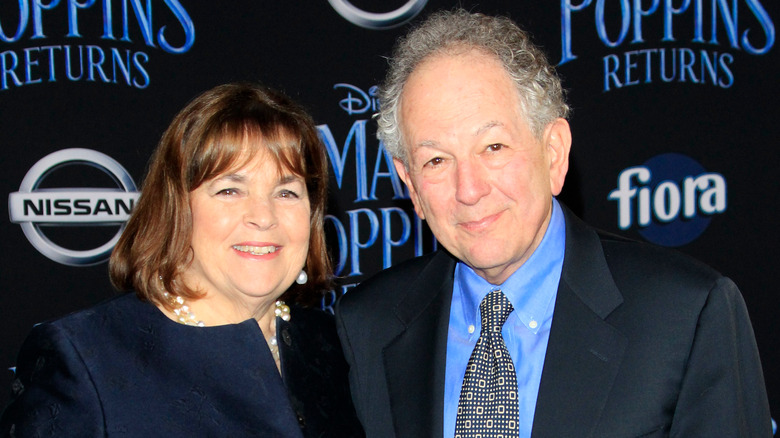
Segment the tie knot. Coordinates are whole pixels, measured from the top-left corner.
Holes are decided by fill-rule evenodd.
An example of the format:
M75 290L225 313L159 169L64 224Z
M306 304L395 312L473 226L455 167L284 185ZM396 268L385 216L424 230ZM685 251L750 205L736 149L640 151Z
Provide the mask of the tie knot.
M513 306L503 292L500 289L491 291L482 301L480 305L480 310L482 330L486 330L492 333L496 333L500 334L503 326L510 313L513 311Z

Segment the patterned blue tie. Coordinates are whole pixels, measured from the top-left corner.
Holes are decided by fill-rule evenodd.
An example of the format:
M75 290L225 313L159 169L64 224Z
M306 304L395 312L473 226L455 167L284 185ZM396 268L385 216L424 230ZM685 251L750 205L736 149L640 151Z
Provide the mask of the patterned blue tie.
M460 396L456 420L455 438L480 437L484 438L517 437L519 416L517 379L513 363L502 336L502 328L513 307L501 290L493 290L480 303L481 329L479 338L468 363Z

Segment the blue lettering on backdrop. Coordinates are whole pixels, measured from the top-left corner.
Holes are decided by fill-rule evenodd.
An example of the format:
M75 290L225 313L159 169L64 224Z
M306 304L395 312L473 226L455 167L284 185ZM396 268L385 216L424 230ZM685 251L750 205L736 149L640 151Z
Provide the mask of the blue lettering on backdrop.
M614 88L620 88L642 83L647 84L659 80L663 82L682 82L702 84L708 83L723 88L730 88L734 82L734 77L730 67L734 60L733 56L729 53L719 53L715 51L700 50L696 52L688 48L654 48L625 52L621 55L611 54L603 57L603 91L609 91Z
M393 249L413 244L414 255L423 255L423 237L424 223L416 215L396 206L383 206L369 209L370 203L382 202L378 195L380 184L388 184L392 192L392 200L404 200L410 198L395 170L392 158L385 148L383 143L373 138L369 149L369 139L366 132L368 119L354 120L343 142L339 142L328 124L316 126L326 149L338 189L343 190L354 187L355 195L353 203L355 207L344 211L344 221L333 215L326 215L326 229L334 234L337 248L333 248L336 258L335 274L340 276L348 266L347 276L357 276L365 274L361 267L361 256L364 251L375 248L381 251L382 269L391 266ZM372 113L378 109L375 86L370 87L367 92L356 86L340 82L332 88L346 92L346 96L338 101L339 107L348 115ZM348 184L344 184L348 169L353 162L355 179ZM377 150L375 157L369 157L369 150ZM342 293L355 284L343 286ZM365 202L368 206L357 206Z
M123 0L119 11L114 10L110 1L83 0L52 0L46 3L41 0L18 0L19 9L15 29L13 17L0 17L0 41L11 44L20 42L28 33L30 41L51 39L45 32L43 16L60 7L66 10L68 31L64 39L85 39L85 34L105 40L126 43L133 43L132 33L140 33L141 40L145 46L172 54L181 54L190 50L195 43L195 26L187 11L178 0L161 0L164 6L177 21L183 36L181 45L173 45L166 36L169 32L165 24L156 31L152 17L155 6L151 0ZM0 90L45 82L55 82L62 79L73 81L88 81L121 84L140 89L146 88L151 80L147 68L150 58L149 53L116 47L105 47L92 44L48 44L4 51L0 52ZM79 25L83 16L95 8L101 8L102 29L85 29ZM121 37L117 39L114 28L116 17L121 21ZM84 17L83 22L94 22Z
M572 28L575 16L592 7L595 20L595 34L603 45L611 49L620 47L627 43L633 45L646 44L647 32L643 27L643 21L648 17L660 14L663 18L663 29L657 36L659 41L668 46L644 48L609 54L603 57L603 92L629 86L651 83L655 81L707 84L728 89L735 82L731 67L735 58L728 50L743 51L750 55L763 55L769 52L775 42L775 29L773 21L759 0L731 0L682 0L619 0L620 19L618 27L610 28L606 22L606 0L583 0L577 4L574 0L561 0L561 58L557 65L562 65L577 59L572 38ZM715 46L711 49L672 46L681 35L675 35L674 26L676 20L692 20L694 25L692 33L686 36L691 43ZM755 23L743 29L739 28L738 16L747 7Z
M373 86L369 88L368 92L365 92L359 88L349 84L340 83L334 85L334 89L343 89L347 90L347 96L339 101L339 106L350 115L357 114L362 114L371 111L372 113L378 111L379 105L377 96L378 90L378 86Z
M640 166L631 167L622 171L618 177L617 188L610 192L608 199L616 201L618 205L618 227L623 230L630 228L636 224L642 237L649 241L666 246L680 246L688 243L700 236L709 225L712 215L724 212L727 204L725 179L721 174L706 172L699 163L687 156L676 153L667 153L652 158Z

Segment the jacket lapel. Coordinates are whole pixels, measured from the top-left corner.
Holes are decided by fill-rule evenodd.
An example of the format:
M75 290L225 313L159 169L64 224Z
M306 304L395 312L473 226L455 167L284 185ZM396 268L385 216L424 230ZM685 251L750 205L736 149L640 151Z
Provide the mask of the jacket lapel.
M557 295L552 325L537 402L532 437L555 436L590 436L598 421L622 361L627 339L603 319L622 303L622 296L614 283L603 254L599 236L564 207L566 222L566 248L562 276Z
M453 283L453 274L456 262L448 253L440 250L415 281L410 283L415 285L402 299L393 311L405 329L384 348L384 358L390 402L396 435L400 437L442 437L443 396L447 335Z

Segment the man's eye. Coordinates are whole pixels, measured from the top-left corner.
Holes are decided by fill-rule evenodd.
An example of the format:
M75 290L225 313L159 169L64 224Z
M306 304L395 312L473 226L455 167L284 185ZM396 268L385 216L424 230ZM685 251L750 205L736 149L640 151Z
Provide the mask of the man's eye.
M504 148L504 145L502 144L492 144L487 147L488 152L489 151L492 152L496 152Z
M443 159L439 157L435 157L427 162L426 165L435 166L437 166L443 163L444 160Z

